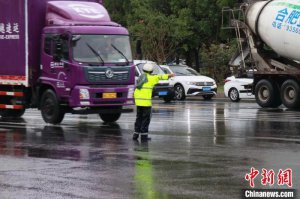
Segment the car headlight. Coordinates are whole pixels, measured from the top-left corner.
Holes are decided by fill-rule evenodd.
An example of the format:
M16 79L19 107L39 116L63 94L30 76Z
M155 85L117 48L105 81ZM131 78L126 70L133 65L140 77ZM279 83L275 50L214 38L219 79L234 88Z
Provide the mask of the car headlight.
M82 100L86 99L90 99L90 95L88 89L80 89L79 94L80 99Z
M197 85L197 82L187 82L188 85Z

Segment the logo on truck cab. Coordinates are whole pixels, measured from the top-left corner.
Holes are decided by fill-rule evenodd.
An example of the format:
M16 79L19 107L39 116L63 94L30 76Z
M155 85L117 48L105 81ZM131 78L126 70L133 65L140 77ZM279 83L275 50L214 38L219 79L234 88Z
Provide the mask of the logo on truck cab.
M104 16L104 14L100 12L100 11L93 7L87 5L81 4L69 4L71 5L67 5L71 8L79 15L85 17L95 19L99 18L103 18Z
M114 76L114 72L109 68L110 69L107 69L105 73L106 77L110 79Z

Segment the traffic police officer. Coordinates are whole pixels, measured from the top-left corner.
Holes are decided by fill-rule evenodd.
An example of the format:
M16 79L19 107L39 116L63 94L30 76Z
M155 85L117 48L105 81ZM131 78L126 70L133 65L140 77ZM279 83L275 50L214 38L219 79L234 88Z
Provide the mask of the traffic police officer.
M135 131L133 135L133 140L138 140L140 134L141 136L141 141L146 141L151 139L148 136L148 130L151 118L152 96L153 87L160 81L158 80L166 80L170 78L175 76L175 74L152 75L153 69L153 64L151 63L146 63L143 67L144 74L138 79L137 87L134 92L135 104L137 108L137 112L135 126Z

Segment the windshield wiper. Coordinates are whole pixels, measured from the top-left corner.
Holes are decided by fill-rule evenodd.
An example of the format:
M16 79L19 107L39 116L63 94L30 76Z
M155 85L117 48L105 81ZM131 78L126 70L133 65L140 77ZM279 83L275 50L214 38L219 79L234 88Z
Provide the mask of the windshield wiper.
M103 59L99 53L88 43L86 41L86 44L90 49L97 57L102 63L103 65L105 63Z
M123 54L124 53L117 48L117 47L112 44L110 45L121 55L125 58L127 63L125 64L129 65L129 61L127 57Z

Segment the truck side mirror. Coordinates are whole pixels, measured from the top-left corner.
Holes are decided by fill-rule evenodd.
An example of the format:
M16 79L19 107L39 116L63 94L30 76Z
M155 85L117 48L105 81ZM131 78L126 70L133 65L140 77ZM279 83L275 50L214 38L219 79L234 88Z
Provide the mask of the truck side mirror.
M57 62L61 61L62 55L62 44L59 42L55 44L55 46L53 58L54 61Z

